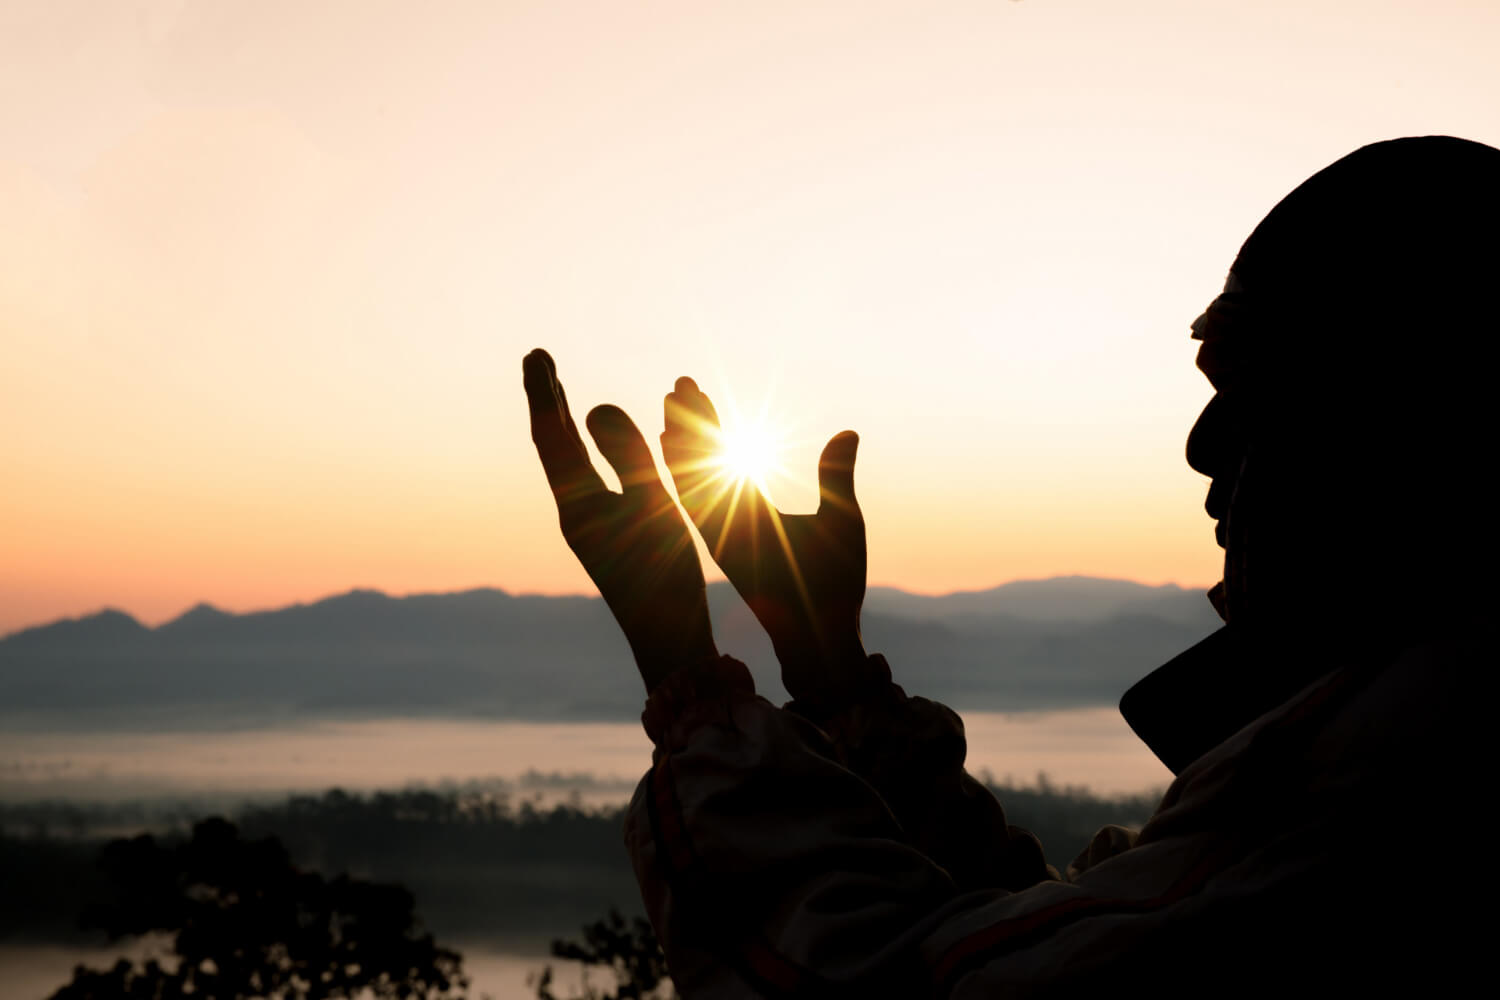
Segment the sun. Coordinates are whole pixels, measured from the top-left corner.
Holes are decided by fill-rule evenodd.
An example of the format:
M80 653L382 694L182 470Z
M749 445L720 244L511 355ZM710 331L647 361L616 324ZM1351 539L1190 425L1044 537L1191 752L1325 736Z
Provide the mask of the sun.
M779 470L778 456L781 448L779 436L769 424L758 422L747 422L723 428L718 434L718 448L714 460L726 478L738 481L751 481L764 490L768 479Z

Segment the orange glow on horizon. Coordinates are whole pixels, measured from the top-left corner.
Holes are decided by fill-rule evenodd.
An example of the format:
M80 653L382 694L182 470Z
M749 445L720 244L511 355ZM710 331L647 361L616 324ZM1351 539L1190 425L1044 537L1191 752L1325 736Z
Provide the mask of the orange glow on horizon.
M0 103L0 470L0 633L110 605L158 623L203 600L237 612L313 600L360 585L398 594L491 585L519 593L592 593L565 543L528 434L519 359L536 345L552 352L577 419L599 402L620 404L655 442L664 392L690 372L738 433L746 415L774 430L775 465L757 479L786 513L815 510L817 454L834 431L860 432L857 491L869 533L869 581L934 594L1070 573L1206 587L1220 572L1201 478L1184 465L1183 441L1210 388L1195 370L1187 325L1218 291L1241 240L1285 191L1354 147L1401 134L1451 133L1498 145L1500 6L1442 0L1420 5L1319 0L1257 5L1116 4L765 4L723 7L668 0L648 19L620 4L378 5L353 16L341 5L114 5L65 0L0 14L0 86L27 99ZM729 403L764 391L770 402L738 414Z

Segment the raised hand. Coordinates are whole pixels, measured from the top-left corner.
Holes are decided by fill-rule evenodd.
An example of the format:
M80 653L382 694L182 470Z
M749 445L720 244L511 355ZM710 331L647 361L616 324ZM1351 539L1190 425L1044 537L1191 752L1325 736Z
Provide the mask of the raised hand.
M603 404L589 412L586 423L598 447L620 478L623 493L608 491L591 462L572 417L551 356L537 348L523 360L523 378L529 404L532 436L557 505L563 536L599 590L626 635L648 692L676 669L706 663L717 656L709 621L703 573L685 522L661 482L645 439L629 417L617 407Z
M854 494L853 469L859 437L850 430L837 435L824 447L818 466L820 501L816 514L785 514L778 511L751 481L733 478L718 462L720 424L712 403L690 378L683 377L666 398L662 450L681 501L720 567L768 632L781 664L784 684L793 697L812 706L832 706L852 694L868 677L867 661L859 631L859 617L865 589L866 551L864 522Z

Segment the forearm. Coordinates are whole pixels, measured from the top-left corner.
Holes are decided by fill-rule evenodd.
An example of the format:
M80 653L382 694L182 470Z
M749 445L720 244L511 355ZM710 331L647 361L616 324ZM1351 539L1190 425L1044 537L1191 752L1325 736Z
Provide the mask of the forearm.
M916 972L914 946L957 890L947 873L911 845L880 795L836 760L832 746L816 726L755 696L749 686L720 685L717 691L678 692L673 684L648 707L646 719L658 746L654 768L636 791L625 832L650 915L665 946L677 986L686 996L752 994L789 978L852 985L877 981L884 987Z
M871 672L885 677L831 714L814 718L830 738L836 758L877 790L901 824L906 841L946 869L961 889L992 888L1021 889L1058 874L1046 864L1039 841L1026 830L1009 825L1002 805L988 789L965 771L966 741L962 720L947 705L908 695L892 681L884 658L877 655Z

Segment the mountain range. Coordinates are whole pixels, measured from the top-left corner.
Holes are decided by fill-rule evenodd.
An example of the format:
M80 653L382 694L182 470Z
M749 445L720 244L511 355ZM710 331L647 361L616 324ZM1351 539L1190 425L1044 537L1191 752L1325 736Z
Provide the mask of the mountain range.
M598 598L513 595L493 588L395 597L359 589L308 604L239 615L202 604L153 629L117 609L27 629L0 638L0 725L69 729L168 728L269 725L310 719L437 716L538 721L627 720L638 718L644 695L626 644L607 608ZM898 684L961 709L1019 711L1113 704L1133 681L1219 625L1201 591L1082 577L1060 577L933 597L878 586L868 591L862 625L867 649L887 655ZM723 582L708 587L718 646L749 663L761 692L777 702L785 698L769 642L733 589Z

